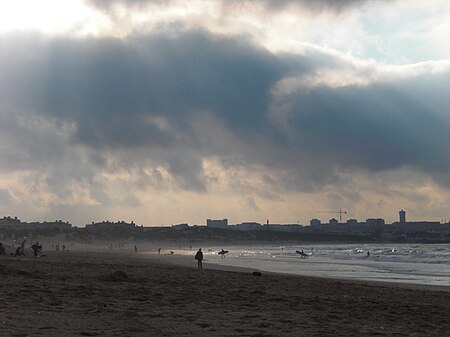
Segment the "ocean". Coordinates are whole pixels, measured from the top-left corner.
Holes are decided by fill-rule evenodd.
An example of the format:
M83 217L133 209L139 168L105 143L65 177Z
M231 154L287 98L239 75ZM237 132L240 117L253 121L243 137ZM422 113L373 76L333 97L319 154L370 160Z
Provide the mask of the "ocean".
M205 264L210 263L229 266L243 267L262 271L319 277L343 279L375 281L444 286L450 286L450 244L334 244L308 245L283 245L234 246L211 248L204 248ZM217 253L223 248L229 250L224 259ZM295 251L299 250L308 254L308 258L303 258Z

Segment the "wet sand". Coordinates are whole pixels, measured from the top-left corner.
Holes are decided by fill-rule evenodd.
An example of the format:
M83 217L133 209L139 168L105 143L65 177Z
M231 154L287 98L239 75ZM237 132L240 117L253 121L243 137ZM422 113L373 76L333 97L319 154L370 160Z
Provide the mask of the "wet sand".
M255 276L249 271L223 271L205 263L205 269L200 271L195 268L195 261L185 257L157 257L143 259L137 254L84 253L72 252L49 253L45 258L0 256L0 336L450 336L450 292L421 289L409 289L392 285L373 284L270 274Z

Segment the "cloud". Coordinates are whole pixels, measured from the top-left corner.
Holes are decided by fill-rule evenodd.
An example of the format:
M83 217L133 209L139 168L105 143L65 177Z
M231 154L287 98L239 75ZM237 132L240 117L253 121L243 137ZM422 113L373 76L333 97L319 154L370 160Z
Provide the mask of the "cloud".
M204 112L239 132L246 133L249 128L263 131L269 127L266 115L271 86L287 72L287 66L274 55L240 38L219 38L199 31L179 34L156 34L148 36L135 36L128 39L48 39L41 36L14 35L3 38L4 52L0 56L0 72L3 79L0 92L6 137L12 143L8 150L12 159L2 164L6 168L10 164L22 169L44 169L54 171L49 176L53 185L66 174L81 180L84 174L91 176L89 160L93 169L99 166L111 168L111 163L124 167L163 163L183 188L203 190L201 159L207 149L196 149L196 145L210 146L201 141L202 137L192 133L198 128L193 123L195 116ZM58 171L53 164L69 160L85 165L85 169ZM14 107L15 115L8 112L9 107ZM112 153L115 160L104 160Z
M256 211L256 212L260 211L260 209L256 203L254 198L250 196L246 198L244 203L245 203L246 208L253 210L251 211Z
M339 12L346 9L355 7L359 7L366 3L372 0L345 0L341 1L325 0L307 1L309 0L246 0L242 1L238 0L232 0L230 1L223 1L224 6L240 6L241 8L247 5L256 5L261 7L266 8L270 11L277 11L286 9L288 7L299 7L303 9L307 9L315 12L320 11L326 11Z
M342 0L338 1L328 0L317 0L313 1L303 0L205 0L200 2L206 4L216 3L222 6L222 8L226 7L236 9L245 9L251 6L256 6L265 8L269 11L278 11L286 9L288 7L298 7L314 11L328 11L339 12L348 8L363 6L364 3L371 2L371 0ZM110 9L115 6L119 5L123 7L127 7L131 8L142 7L148 5L170 6L178 1L172 0L173 1L154 0L86 0L87 3L100 9ZM386 0L393 2L394 0Z
M112 7L116 5L129 6L133 7L134 6L141 6L150 4L165 5L169 5L174 2L170 0L85 0L86 2L87 3L99 8L108 8Z
M449 126L448 119L441 114L446 112L443 91L449 80L448 74L441 76L426 76L415 79L419 83L373 84L366 86L352 86L337 88L322 86L306 91L296 92L288 98L292 107L291 114L288 118L293 142L309 156L314 157L316 153L321 157L326 157L337 165L363 168L372 171L392 169L404 166L411 166L427 170L435 168L448 169L449 150L445 145L449 140L448 130ZM437 87L441 97L440 101L423 101L432 98L423 93L430 89L422 84L428 80L433 83L440 83Z
M58 39L33 42L26 51L14 47L12 40L7 41L10 57L1 63L2 78L6 79L2 88L3 98L27 111L32 111L65 121L76 122L75 140L98 147L150 145L169 146L177 142L173 134L185 123L194 112L203 110L212 111L231 124L253 125L261 127L267 123L264 119L264 112L268 103L270 87L286 73L287 68L276 56L241 39L216 38L203 32L194 32L174 36L157 34L144 37L131 37L125 40L117 39ZM168 119L175 123L166 125Z
M20 200L13 194L9 188L0 188L0 202L3 204L5 204L9 205L14 203L18 203Z
M384 66L373 63L361 65L355 60L314 48L305 49L303 54L273 53L240 35L224 36L197 30L159 31L144 35L137 34L123 38L48 38L37 35L15 34L1 37L0 66L0 111L2 138L9 145L1 148L2 158L11 158L0 164L2 170L28 170L41 172L47 185L56 194L77 200L110 202L119 198L99 193L111 179L99 179L99 175L125 175L137 188L143 181L150 186L170 186L189 191L207 192L212 179L205 172L205 160L220 157L223 171L231 171L238 166L261 177L255 196L263 190L270 190L278 196L285 191L314 191L328 185L344 184L342 172L378 172L407 168L421 172L450 187L448 143L449 139L448 102L449 73L447 67L425 65L420 71L402 68L393 76L379 70ZM353 74L358 74L359 79L352 82ZM344 80L339 80L344 73L350 74ZM321 81L310 80L324 75ZM75 185L78 194L72 194Z

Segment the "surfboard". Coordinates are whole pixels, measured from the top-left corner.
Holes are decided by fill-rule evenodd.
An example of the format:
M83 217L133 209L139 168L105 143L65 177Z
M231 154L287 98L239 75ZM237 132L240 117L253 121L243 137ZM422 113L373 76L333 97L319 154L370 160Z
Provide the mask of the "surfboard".
M300 255L302 257L308 257L309 255L301 251L296 250L296 253Z

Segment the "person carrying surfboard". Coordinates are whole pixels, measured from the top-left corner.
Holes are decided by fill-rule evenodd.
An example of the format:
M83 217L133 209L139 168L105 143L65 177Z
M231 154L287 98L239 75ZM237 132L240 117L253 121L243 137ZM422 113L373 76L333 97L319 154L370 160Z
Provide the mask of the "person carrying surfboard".
M229 252L228 251L223 249L219 252L217 253L223 257L221 258L225 258L225 254Z

